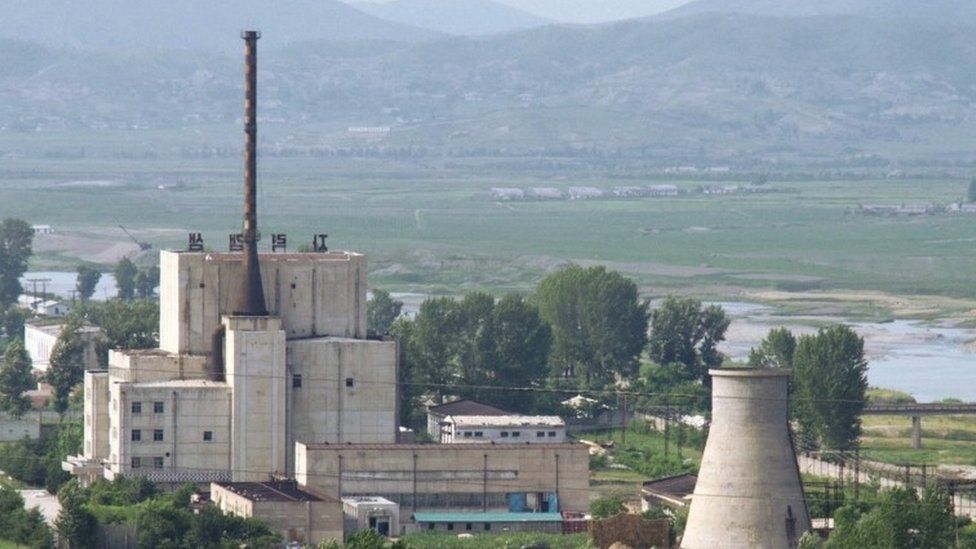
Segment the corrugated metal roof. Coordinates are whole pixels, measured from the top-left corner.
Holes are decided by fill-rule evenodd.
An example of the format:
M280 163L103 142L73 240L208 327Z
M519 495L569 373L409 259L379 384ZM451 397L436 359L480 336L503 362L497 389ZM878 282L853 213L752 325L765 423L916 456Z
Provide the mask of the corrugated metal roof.
M524 513L500 512L478 513L450 512L418 512L413 515L415 522L422 523L441 523L484 522L494 523L509 522L563 522L561 513Z
M510 415L511 413L489 405L484 404L468 399L464 399L430 407L429 411L441 416L468 416L472 415L483 416Z
M565 423L560 417L556 416L499 415L485 416L481 415L465 415L463 416L449 416L445 418L445 422L453 423L458 427L475 427L479 426L492 427L530 427L534 426L555 427L564 427Z

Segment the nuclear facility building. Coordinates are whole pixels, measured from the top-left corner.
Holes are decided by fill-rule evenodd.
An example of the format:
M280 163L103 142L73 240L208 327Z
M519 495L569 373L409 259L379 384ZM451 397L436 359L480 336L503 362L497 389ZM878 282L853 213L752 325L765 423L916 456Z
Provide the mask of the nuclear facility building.
M342 533L342 498L381 497L396 504L400 530L408 529L415 511L467 513L471 523L485 524L527 512L542 512L558 519L560 511L584 512L588 505L588 452L585 445L573 443L428 445L398 444L398 349L395 340L366 337L367 265L365 255L315 245L310 253L289 253L273 249L258 254L256 191L256 32L247 31L246 38L244 231L230 237L230 252L208 251L192 234L188 251L161 251L159 349L111 351L107 370L87 370L84 379L84 443L81 455L67 457L62 467L86 483L118 476L141 476L156 482L213 484L213 491L224 495L223 509L281 524L286 541L318 543ZM314 500L317 516L286 516L282 513L314 513L308 503ZM290 505L267 506L270 493ZM274 517L262 517L260 509L273 509ZM281 482L296 483L282 495Z

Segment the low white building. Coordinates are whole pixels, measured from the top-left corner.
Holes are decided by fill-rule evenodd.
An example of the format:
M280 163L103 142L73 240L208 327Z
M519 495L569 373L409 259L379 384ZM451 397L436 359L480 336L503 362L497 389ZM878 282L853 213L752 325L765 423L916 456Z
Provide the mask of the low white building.
M70 304L59 300L52 300L34 296L26 295L20 295L18 301L19 306L41 316L60 317L65 317L70 313L72 308Z
M342 497L344 520L344 530L346 539L361 530L371 529L385 537L397 537L402 534L399 522L399 505L382 497L372 496Z
M504 416L450 416L444 419L441 438L441 442L449 444L478 443L562 443L566 441L566 423L558 416L503 415Z
M462 399L429 407L427 413L427 432L431 440L440 442L446 425L445 419L449 417L470 416L499 416L512 415L510 412L469 399Z
M37 324L27 323L24 328L24 346L32 361L34 369L45 373L49 366L51 354L56 343L66 324ZM100 328L87 326L80 328L80 336L86 344L85 349L84 364L85 370L98 369L97 346L102 337Z

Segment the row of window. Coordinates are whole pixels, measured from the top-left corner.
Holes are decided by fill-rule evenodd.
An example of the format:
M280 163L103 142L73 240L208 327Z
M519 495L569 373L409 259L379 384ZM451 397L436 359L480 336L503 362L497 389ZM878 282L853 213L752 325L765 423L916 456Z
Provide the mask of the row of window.
M160 401L154 401L153 404L153 413L158 414L163 414L165 410L164 402ZM142 413L142 402L135 401L131 403L131 413L137 415Z
M474 523L465 523L465 530L470 531L474 529ZM454 523L446 523L446 527L448 531L452 531L456 528ZM483 526L484 531L491 531L491 523L484 523ZM428 523L427 528L429 530L434 530L436 525L433 523Z
M483 431L463 431L463 438L483 438L484 434ZM500 436L503 438L513 437L512 438L521 438L521 431L501 431ZM537 431L536 436L539 438L545 438L546 436L554 438L558 435L556 431Z
M293 374L292 379L292 388L301 388L303 382L301 374ZM348 388L352 388L355 386L355 382L354 378L345 378L345 386Z
M142 468L144 463L148 466L149 464L149 458L137 457L131 457L131 469L137 469ZM164 457L151 457L151 462L152 468L158 469L162 469L164 466Z
M164 429L153 429L153 438L152 440L157 442L164 441ZM131 441L142 441L142 430L138 429L133 429L131 432ZM203 442L213 442L214 439L212 431L203 431Z

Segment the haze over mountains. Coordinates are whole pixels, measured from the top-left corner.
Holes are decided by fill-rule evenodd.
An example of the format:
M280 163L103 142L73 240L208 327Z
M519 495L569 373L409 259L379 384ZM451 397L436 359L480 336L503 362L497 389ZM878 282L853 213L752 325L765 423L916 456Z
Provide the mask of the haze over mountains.
M389 2L359 2L351 4L357 9L386 20L454 35L477 35L494 34L536 27L552 23L553 21L489 0L396 0Z
M296 150L322 150L338 147L410 148L432 156L479 156L597 158L608 164L767 166L872 166L882 169L919 165L968 166L976 160L976 17L959 17L968 8L956 0L926 1L923 19L902 0L861 0L822 3L814 14L806 3L793 0L701 0L660 16L591 27L548 25L498 36L440 37L426 29L397 43L391 34L368 34L383 41L297 41L298 30L284 36L262 28L262 116L283 128L311 128L306 139L288 144ZM109 52L82 53L9 41L0 44L0 131L42 131L47 128L164 127L202 122L234 123L239 115L239 58L189 54ZM350 127L380 127L390 131L366 142L348 132ZM212 39L240 50L236 30L214 30Z

